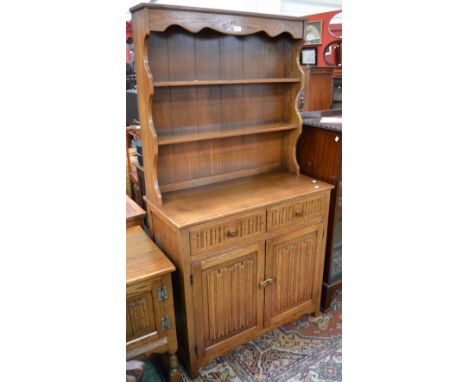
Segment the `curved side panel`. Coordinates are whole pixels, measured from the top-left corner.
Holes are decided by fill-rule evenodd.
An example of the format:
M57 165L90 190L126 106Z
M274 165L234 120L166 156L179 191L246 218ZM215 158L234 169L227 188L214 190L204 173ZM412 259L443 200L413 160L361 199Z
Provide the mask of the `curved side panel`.
M197 33L204 28L209 28L222 33L233 35L246 35L264 31L269 37L275 37L283 33L289 33L295 39L303 39L303 21L285 20L278 19L273 23L257 17L226 15L213 13L193 12L165 10L151 10L149 15L150 21L150 31L162 32L172 25L177 25L193 33Z
M300 173L300 169L299 165L297 161L297 156L296 152L298 140L302 132L302 118L298 107L300 95L301 92L304 87L304 73L301 67L300 62L300 57L301 49L304 43L298 43L295 48L296 48L294 53L295 55L296 65L301 79L300 88L299 85L294 98L294 119L298 126L298 128L295 132L292 143L293 149L291 154L292 158L292 162L291 166L295 171L297 175Z
M294 42L294 55L295 71L294 76L300 76L301 82L296 85L291 89L290 102L290 106L293 110L292 111L291 121L297 125L297 128L291 131L285 139L284 146L284 163L288 172L299 175L300 169L296 156L296 149L299 138L302 132L302 120L298 105L300 94L304 86L304 73L300 64L300 52L303 44L302 40L301 42Z
M154 92L153 77L149 66L148 53L148 41L150 30L148 26L148 10L132 14L132 23L134 23L134 38L136 58L136 68L138 91L138 102L140 121L142 132L142 144L144 161L145 181L147 199L157 205L162 204L162 196L159 187L157 175L158 141L156 132L153 121L152 110L152 104Z

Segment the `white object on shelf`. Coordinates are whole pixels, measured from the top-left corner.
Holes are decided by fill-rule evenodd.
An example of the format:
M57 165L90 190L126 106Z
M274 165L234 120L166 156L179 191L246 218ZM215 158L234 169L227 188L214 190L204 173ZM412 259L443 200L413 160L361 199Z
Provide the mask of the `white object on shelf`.
M320 121L322 123L342 123L342 117L322 117Z

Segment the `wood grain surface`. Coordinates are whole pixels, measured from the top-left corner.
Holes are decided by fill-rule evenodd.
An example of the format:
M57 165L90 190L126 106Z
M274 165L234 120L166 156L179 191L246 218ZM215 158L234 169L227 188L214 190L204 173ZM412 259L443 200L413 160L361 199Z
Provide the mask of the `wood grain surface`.
M329 184L319 181L313 183L311 178L304 176L298 176L282 172L276 172L243 178L196 188L166 194L164 204L156 208L178 228L182 228L229 215L240 213L256 208L273 204L281 201L333 189Z
M143 281L147 279L174 271L175 267L148 236L140 226L127 228L126 249L126 259L127 263L126 270L126 278L127 284Z

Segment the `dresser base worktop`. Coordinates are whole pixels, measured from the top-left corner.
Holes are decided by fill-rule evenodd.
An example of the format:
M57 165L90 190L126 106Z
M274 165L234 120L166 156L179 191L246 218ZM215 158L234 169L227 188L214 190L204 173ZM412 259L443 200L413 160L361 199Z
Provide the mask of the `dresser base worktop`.
M255 208L263 207L302 196L306 196L316 192L331 190L334 186L306 176L277 171L259 175L246 177L185 190L172 192L164 194L164 202L162 206L151 205L155 210L175 227L179 229L235 214L246 212Z

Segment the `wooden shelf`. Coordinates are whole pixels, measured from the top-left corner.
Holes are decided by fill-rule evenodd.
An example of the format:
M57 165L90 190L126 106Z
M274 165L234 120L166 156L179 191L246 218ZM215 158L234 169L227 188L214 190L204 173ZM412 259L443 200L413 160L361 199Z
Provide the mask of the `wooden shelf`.
M176 144L180 143L198 141L239 136L256 134L261 133L268 133L294 129L297 128L297 124L289 123L283 122L285 123L265 124L228 128L221 128L204 132L196 131L189 133L158 135L158 141L159 145L163 145Z
M252 79L212 80L202 80L180 81L174 81L154 82L154 87L169 87L192 86L198 86L221 85L251 84L258 84L281 83L298 83L302 80L299 78L267 78L263 79Z

